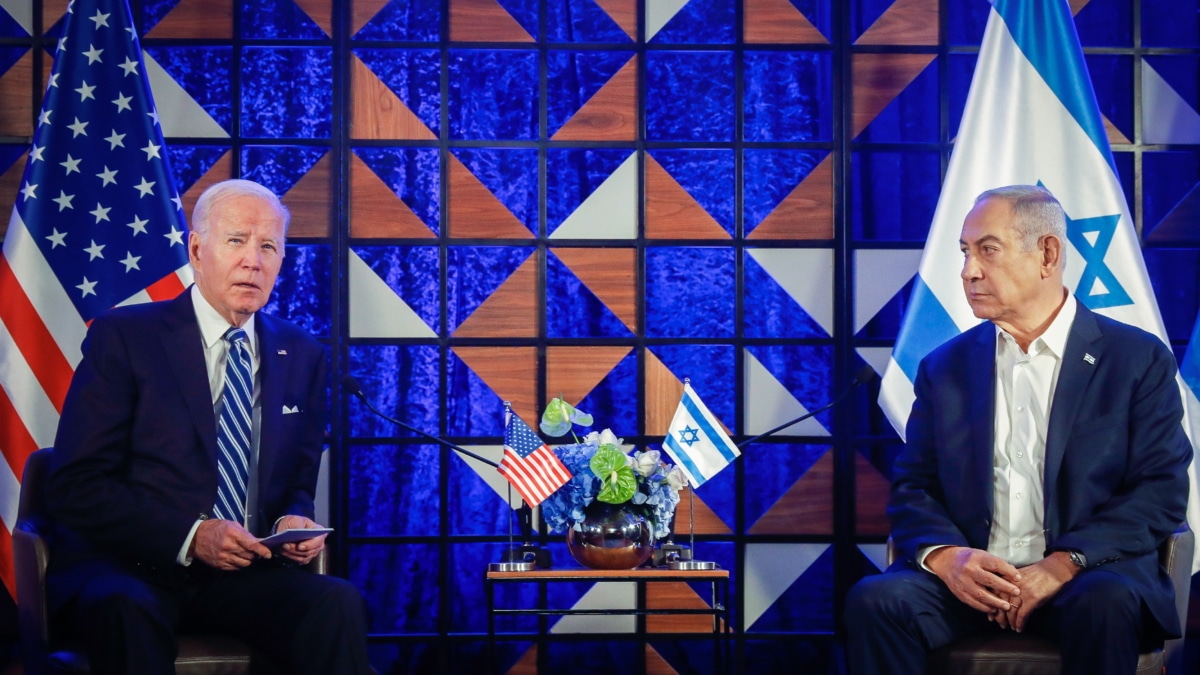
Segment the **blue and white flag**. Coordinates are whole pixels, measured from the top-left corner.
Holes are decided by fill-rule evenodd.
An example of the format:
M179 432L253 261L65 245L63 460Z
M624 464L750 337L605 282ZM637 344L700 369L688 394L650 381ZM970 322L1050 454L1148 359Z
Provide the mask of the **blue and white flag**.
M1065 280L1080 302L1097 312L1140 327L1167 341L1127 204L1117 177L1114 162L1067 0L994 0L954 149L920 265L910 303L882 383L880 405L902 437L914 397L912 384L920 360L942 342L979 323L966 301L959 275L963 259L958 244L962 225L977 195L988 189L1013 184L1042 184L1058 198L1066 212L1069 244ZM1189 521L1200 524L1190 513L1197 505L1194 463Z
M690 484L696 489L714 476L740 455L740 451L724 431L721 424L702 402L689 383L685 382L683 395L671 423L668 433L663 442L663 447L687 476Z

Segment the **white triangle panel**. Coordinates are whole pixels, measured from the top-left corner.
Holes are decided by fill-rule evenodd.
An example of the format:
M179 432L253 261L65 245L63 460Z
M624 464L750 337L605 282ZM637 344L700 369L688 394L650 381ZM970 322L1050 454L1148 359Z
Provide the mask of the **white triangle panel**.
M892 348L888 347L859 347L855 351L861 358L875 370L876 374L882 376L886 369L891 357Z
M350 337L437 338L436 333L362 260L354 250L349 251Z
M169 137L229 138L229 134L157 63L149 53L143 50L143 56L151 88L163 135Z
M646 0L645 6L646 26L646 41L648 42L687 4L688 0Z
M631 634L636 631L636 615L567 615L562 617L551 627L550 632L555 634L574 633L606 633ZM631 610L636 608L636 584L632 582L606 582L594 584L571 609L614 609Z
M821 327L829 335L833 335L833 250L825 248L807 249L782 249L748 248L747 252Z
M745 551L745 593L743 601L743 608L746 630L752 628L754 624L828 548L829 544L747 544Z
M614 239L631 240L637 237L637 157L632 153L575 211L554 230L549 239Z
M808 411L766 367L748 350L744 350L746 383L745 392L745 421L746 433L752 435L762 433L788 421L805 415ZM810 418L778 432L785 435L828 436L830 432L815 418Z
M1186 101L1175 90L1147 61L1143 60L1141 81L1143 142L1150 144L1193 144L1200 143L1200 114Z
M456 455L466 463L503 501L507 501L512 509L516 509L520 507L523 501L521 496L515 489L509 490L510 483L495 467L457 451L454 451ZM503 455L503 445L484 445L482 446L462 446L467 450L498 463Z
M30 0L0 0L0 7L11 16L14 21L20 25L27 35L33 35L33 2Z
M917 249L890 249L882 250L860 249L855 251L855 297L854 301L855 313L855 332L860 331L918 271L923 250Z
M858 547L861 553L866 557L881 571L887 568L887 561L886 544L860 544Z

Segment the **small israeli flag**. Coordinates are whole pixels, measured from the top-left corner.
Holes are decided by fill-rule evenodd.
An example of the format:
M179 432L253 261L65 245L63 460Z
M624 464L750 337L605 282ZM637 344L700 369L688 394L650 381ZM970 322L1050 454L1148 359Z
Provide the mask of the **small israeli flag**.
M724 431L720 423L696 394L689 383L685 382L683 396L673 418L667 435L662 446L679 467L683 470L692 486L698 488L738 457L741 453Z

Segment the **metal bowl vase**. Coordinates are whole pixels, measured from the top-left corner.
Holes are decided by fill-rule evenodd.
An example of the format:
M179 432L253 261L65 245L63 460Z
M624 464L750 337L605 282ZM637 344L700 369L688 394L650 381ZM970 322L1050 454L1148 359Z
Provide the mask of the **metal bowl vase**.
M595 501L585 508L585 521L567 532L567 544L569 552L578 563L588 568L618 570L635 568L645 564L653 554L655 544L652 527L646 515L628 503L616 505Z

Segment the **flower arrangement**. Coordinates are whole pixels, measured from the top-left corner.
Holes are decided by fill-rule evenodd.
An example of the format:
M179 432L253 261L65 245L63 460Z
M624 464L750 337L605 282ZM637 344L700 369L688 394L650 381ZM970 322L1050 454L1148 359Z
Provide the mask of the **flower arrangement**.
M651 450L626 454L621 449L622 440L607 429L601 432L591 432L581 441L576 437L576 443L556 447L555 453L573 475L570 480L540 504L541 516L551 532L563 533L572 528L578 529L586 517L585 509L596 500L610 504L630 504L649 519L656 539L666 538L670 531L670 522L679 499L679 491L686 483L686 477L682 470L665 462L660 451ZM549 436L562 436L573 431L573 425L590 426L593 421L591 416L576 409L560 397L551 401L541 419L540 429Z

